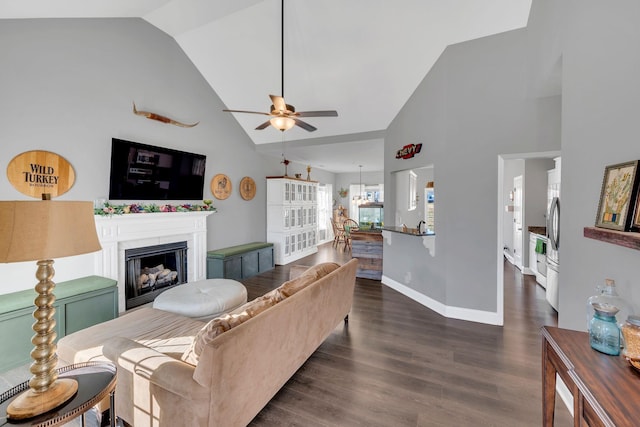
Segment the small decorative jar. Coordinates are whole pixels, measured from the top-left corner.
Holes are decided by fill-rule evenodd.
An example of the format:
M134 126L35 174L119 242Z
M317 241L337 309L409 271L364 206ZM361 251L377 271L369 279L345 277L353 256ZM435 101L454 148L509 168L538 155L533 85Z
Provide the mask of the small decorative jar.
M628 315L634 314L630 304L624 299L617 294L615 282L613 279L605 279L605 283L596 287L597 293L589 298L587 302L587 328L594 314L593 303L606 304L612 305L619 309L616 316L618 320L618 325L621 329Z
M625 343L624 353L623 354L625 358L631 365L637 369L640 369L640 316L629 315L621 330Z
M619 310L615 306L608 304L593 303L594 313L589 325L589 340L591 347L600 352L610 355L620 355L620 329L617 324L616 318L616 314Z

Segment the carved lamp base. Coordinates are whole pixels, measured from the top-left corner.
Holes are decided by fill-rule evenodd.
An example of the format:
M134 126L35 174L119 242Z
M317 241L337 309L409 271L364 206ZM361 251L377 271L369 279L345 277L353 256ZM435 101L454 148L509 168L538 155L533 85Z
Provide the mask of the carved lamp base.
M45 392L37 392L32 389L28 389L11 402L7 409L7 418L13 420L21 420L35 417L51 410L63 404L73 397L76 393L78 388L78 382L72 379L65 378L56 380Z
M7 418L13 420L21 420L31 418L49 411L62 405L74 396L78 389L78 382L70 378L58 379L58 373L56 369L58 358L56 353L57 347L55 343L56 336L55 327L55 296L53 292L55 284L52 280L54 273L53 265L54 261L49 259L36 262L38 266L36 277L39 281L35 286L35 290L38 295L35 300L37 308L33 314L36 321L33 325L34 335L32 342L35 346L31 353L33 360L30 370L33 375L29 382L30 388L13 400L7 408Z

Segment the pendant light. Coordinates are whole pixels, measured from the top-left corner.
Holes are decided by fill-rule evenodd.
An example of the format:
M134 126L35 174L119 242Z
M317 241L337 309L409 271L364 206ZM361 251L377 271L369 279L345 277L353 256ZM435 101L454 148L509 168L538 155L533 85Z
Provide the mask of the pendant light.
M353 197L354 201L356 201L356 202L358 206L364 202L363 190L362 183L362 165L359 165L360 170L359 171L359 194Z

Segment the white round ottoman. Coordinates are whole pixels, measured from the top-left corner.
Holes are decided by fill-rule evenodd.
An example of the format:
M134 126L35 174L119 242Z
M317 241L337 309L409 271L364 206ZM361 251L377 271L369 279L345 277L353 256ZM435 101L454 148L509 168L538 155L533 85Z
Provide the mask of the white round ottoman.
M241 283L234 280L217 278L187 283L170 289L157 296L152 304L154 308L198 319L212 318L236 308L247 302L247 290Z

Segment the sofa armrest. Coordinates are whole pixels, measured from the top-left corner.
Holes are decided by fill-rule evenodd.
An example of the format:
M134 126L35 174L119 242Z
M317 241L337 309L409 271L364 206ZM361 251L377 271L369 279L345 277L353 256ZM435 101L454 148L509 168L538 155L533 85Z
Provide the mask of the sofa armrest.
M193 378L195 367L191 365L156 351L137 342L121 337L114 337L105 342L103 349L104 355L110 360L117 364L118 369L122 369L141 377L161 388L190 400L205 399L209 394L208 389L197 383Z

